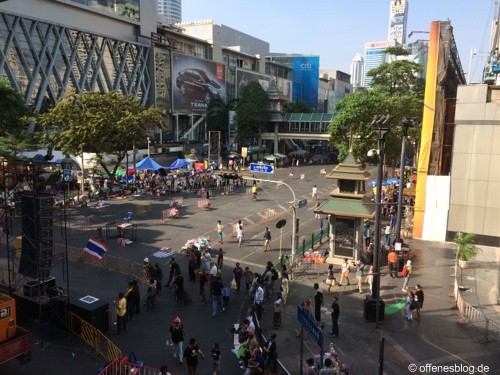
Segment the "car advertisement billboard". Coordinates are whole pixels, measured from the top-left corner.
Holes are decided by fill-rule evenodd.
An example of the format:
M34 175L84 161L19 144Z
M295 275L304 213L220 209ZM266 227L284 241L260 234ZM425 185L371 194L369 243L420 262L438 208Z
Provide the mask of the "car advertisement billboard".
M277 89L280 95L285 98L291 101L291 91L292 81L286 79L273 77L272 79L269 75L260 74L255 72L237 69L236 74L236 97L240 96L241 89L247 84L252 81L256 81L260 83L263 89L267 91L272 80L276 82Z
M318 102L318 91L319 69L319 56L294 56L292 65L294 81L293 82L293 91L292 96L293 100L299 100L305 102L309 108L316 109Z
M174 112L206 114L209 101L213 98L219 98L224 101L226 96L225 89L225 68L223 64L219 64L212 62L177 53L172 53L172 86L173 106Z

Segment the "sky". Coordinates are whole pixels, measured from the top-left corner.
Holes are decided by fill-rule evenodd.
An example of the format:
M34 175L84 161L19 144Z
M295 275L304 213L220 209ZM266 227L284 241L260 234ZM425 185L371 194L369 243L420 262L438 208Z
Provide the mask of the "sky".
M300 0L182 0L182 16L183 22L211 19L214 23L225 25L270 43L270 52L307 54L320 55L320 69L329 70L339 70L349 73L352 60L358 51L363 55L365 42L384 41L388 36L390 0L316 0L310 1ZM450 21L453 28L455 39L463 69L467 75L471 65L471 83L479 83L490 46L491 25L495 14L495 0L409 0L409 9L407 27L407 35L414 30L412 38L407 38L407 42L423 39L428 39L431 21Z

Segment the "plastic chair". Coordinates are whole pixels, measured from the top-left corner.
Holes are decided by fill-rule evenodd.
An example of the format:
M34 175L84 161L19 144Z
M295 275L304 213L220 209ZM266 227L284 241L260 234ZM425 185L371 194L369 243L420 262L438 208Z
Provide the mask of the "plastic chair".
M132 217L133 212L132 214L132 212L128 212L126 217L124 219L125 223L131 223Z

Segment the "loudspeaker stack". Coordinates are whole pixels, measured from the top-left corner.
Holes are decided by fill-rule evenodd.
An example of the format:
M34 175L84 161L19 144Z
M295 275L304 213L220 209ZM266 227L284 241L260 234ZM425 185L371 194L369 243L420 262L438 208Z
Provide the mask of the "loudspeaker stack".
M22 249L19 270L20 274L40 280L44 280L49 278L52 264L53 248L53 214L54 200L52 195L39 193L35 195L31 194L23 194L21 202L22 212L22 226L23 232Z

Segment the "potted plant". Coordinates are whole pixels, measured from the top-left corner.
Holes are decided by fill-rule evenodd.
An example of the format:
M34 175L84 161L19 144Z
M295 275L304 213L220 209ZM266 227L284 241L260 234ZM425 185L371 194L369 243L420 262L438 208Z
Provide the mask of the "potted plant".
M453 240L457 246L456 250L457 252L457 256L459 260L459 264L461 268L468 268L468 262L470 259L475 257L478 253L482 251L480 248L476 247L474 240L475 234L471 233L464 233L458 232L455 236Z

